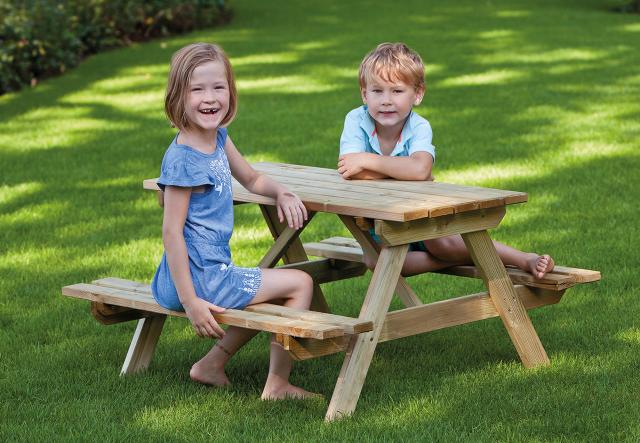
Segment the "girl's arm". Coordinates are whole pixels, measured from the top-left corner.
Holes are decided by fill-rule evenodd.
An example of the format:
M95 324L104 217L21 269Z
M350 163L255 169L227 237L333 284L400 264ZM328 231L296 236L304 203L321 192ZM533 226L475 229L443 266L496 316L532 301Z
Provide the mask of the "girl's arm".
M390 178L401 180L433 180L431 174L433 163L433 158L429 153L420 151L414 153L408 157L396 157L386 156L370 153L360 153L346 154L339 157L338 168L338 172L346 179ZM377 174L383 177L374 176Z
M286 219L288 226L295 229L301 228L308 217L306 208L298 196L291 192L283 185L265 175L258 173L242 156L233 143L230 137L226 138L225 149L233 176L248 190L253 193L273 197L276 201L279 221L282 222Z
M164 246L171 276L176 287L179 299L197 335L204 337L222 338L224 331L218 324L211 312L224 312L224 309L197 297L194 289L188 262L188 255L183 230L188 210L191 193L191 188L187 188L171 186L166 186L164 194L164 212L162 233Z

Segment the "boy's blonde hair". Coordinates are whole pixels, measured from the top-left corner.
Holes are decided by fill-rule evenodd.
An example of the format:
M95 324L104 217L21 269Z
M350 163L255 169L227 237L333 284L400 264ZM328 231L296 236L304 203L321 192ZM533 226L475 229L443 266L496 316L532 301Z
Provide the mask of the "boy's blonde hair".
M192 74L196 67L212 61L220 61L224 64L230 95L228 112L221 122L221 126L226 126L232 121L236 114L237 108L237 92L231 64L223 50L218 45L205 43L194 43L179 49L172 57L165 99L165 112L172 125L182 130L189 128L190 124L185 111L187 95Z
M366 89L366 84L376 77L388 82L402 81L404 83L413 86L416 91L425 90L424 71L424 66L421 57L414 51L409 48L403 43L381 43L374 50L367 54L361 63L359 70L359 81L361 89Z

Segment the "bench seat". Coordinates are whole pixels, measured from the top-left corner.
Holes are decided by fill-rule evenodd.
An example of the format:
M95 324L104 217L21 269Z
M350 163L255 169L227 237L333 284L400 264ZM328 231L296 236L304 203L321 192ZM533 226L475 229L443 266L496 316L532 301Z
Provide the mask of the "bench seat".
M562 291L577 284L598 281L601 277L600 272L596 271L556 265L553 271L546 274L544 278L538 279L526 272L512 267L506 267L507 274L515 284L557 291ZM343 237L332 237L319 242L305 243L304 248L307 254L319 257L354 262L363 262L362 250L356 239ZM454 266L435 272L447 274L475 278L482 278L475 266Z
M83 299L91 301L91 313L102 324L111 324L134 320L139 320L120 374L129 374L141 371L148 367L152 359L166 316L186 317L185 313L166 309L157 304L152 295L150 285L118 278L102 278L89 284L81 283L62 287L62 294L69 297ZM283 306L264 303L249 306L243 310L229 309L222 313L213 314L218 323L274 333L277 340L289 351L293 358L298 360L303 357L290 346L298 340L308 340L319 342L339 339L346 340L353 335L371 331L374 325L371 321L320 312L294 309ZM330 354L341 350L327 346L325 351L306 358Z
M372 322L348 317L311 311L293 309L283 306L265 303L248 306L245 310L227 309L224 313L214 314L215 320L222 324L305 338L324 339L366 332L372 330ZM130 311L137 311L138 318L146 317L158 314L186 317L185 313L166 309L157 304L152 295L149 285L117 278L104 278L88 284L83 283L62 287L62 293L67 296L84 299L107 305L113 310L113 305L127 310L117 309L116 319L122 317L124 321L133 319L136 315L125 316L121 314ZM100 321L111 323L108 312L102 309Z

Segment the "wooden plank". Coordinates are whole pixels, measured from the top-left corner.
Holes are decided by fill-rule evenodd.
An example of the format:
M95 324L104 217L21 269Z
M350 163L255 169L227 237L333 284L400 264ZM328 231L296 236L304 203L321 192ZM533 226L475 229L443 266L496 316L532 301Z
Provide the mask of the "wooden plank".
M514 284L523 284L528 286L560 291L582 283L587 283L600 280L601 276L600 272L592 270L582 269L556 265L553 271L549 272L542 279L538 279L529 273L513 267L506 267L506 271ZM356 239L343 237L332 237L317 242L305 243L304 246L308 253L315 256L362 262L362 250ZM473 278L482 278L476 267L470 266L455 266L433 272Z
M499 207L449 215L431 219L423 219L400 223L381 220L375 220L375 231L385 245L395 245L404 244L431 239L483 229L489 229L498 226L506 211L506 207Z
M135 320L142 318L150 314L140 311L134 309L118 306L108 305L101 303L91 302L91 314L100 324L108 325Z
M278 238L280 234L284 231L287 226L278 220L277 210L274 206L260 205L261 211L268 227L274 239ZM290 264L304 262L308 261L308 257L299 238L294 239L288 246L282 257L285 264ZM330 310L319 284L314 282L313 297L310 309L314 311L325 312L329 312ZM313 215L309 214L310 218Z
M476 294L454 298L390 312L386 315L379 338L378 343L470 323L499 316L487 291ZM327 340L299 339L288 336L279 340L296 360L304 360L328 355L345 351L350 337L346 336ZM517 293L527 310L558 303L565 291L552 291L534 288L529 288L520 285L515 287Z
M363 255L361 247L356 248L349 246L331 245L329 246L323 242L311 242L303 244L307 254L319 257L325 257L335 259L357 262L363 262Z
M391 312L387 315L380 335L379 342L391 340L465 324L499 316L488 292L483 292L476 294L454 298L432 303ZM515 289L519 298L527 310L536 308L559 302L564 291L551 291L518 285Z
M371 331L373 327L372 322L368 320L312 311L295 309L284 306L265 303L250 305L245 308L245 311L254 312L292 319L302 320L310 322L319 323L342 327L345 334L354 334Z
M228 309L223 313L218 313L213 316L219 323L251 329L302 337L322 339L344 335L344 330L341 326L307 322L300 320L239 310ZM86 284L76 284L62 288L63 295L114 305L124 306L146 311L175 316L185 317L184 312L172 311L162 308L153 299L146 295L108 287Z
M526 201L527 197L526 193L491 188L453 184L431 181L409 181L388 179L390 180L349 180L348 183L358 183L359 186L377 189L383 188L398 191L432 195L438 195L454 197L463 197L477 199L492 198L496 197L521 202ZM258 170L275 177L294 177L308 179L325 183L340 183L344 181L336 170L306 166L277 163L256 163L252 165Z
M340 216L342 221L362 247L367 250L367 254L371 255L374 259L378 259L380 247L372 238L368 231L361 231L352 217ZM402 303L406 306L414 306L421 305L422 301L417 296L402 276L400 276L396 285L395 292Z
M323 259L319 260L313 260L281 266L276 269L296 269L304 271L310 275L316 285L357 277L363 275L368 269L361 263L350 261L330 259Z
M166 315L160 315L147 318L143 318L139 320L121 370L121 375L133 374L147 369L153 357L166 317Z
M549 364L549 359L532 324L524 306L518 297L511 281L507 274L503 265L487 232L483 231L463 233L463 239L475 264L480 272L493 302L525 367L531 367Z
M355 408L368 371L369 366L375 350L382 325L401 271L408 248L407 245L382 249L378 262L373 274L360 314L359 318L372 320L374 327L373 331L352 336L344 360L325 419L330 421L352 413Z
M298 239L300 232L299 230L291 228L287 226L280 234L270 249L260 261L257 267L264 268L273 268L281 258L291 243Z

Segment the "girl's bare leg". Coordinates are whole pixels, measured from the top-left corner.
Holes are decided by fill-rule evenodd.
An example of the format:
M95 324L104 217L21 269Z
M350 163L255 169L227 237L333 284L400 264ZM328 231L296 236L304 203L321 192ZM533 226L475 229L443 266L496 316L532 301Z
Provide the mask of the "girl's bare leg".
M196 382L219 387L231 384L224 371L224 367L230 358L245 344L260 331L231 326L227 329L224 337L216 343L204 357L193 365L190 371L190 378Z
M540 255L533 253L524 252L499 242L492 241L503 264L517 267L522 270L531 274L537 278L542 278L548 272L552 271L554 267L554 260L548 255ZM439 260L456 264L472 264L472 260L464 242L460 234L431 240L426 240L424 243L429 252Z
M292 270L285 270L263 269L262 285L251 304L277 300L284 300L283 305L291 308L302 309L309 309L313 293L313 282L310 276L302 271ZM261 397L264 400L274 400L288 398L305 398L312 397L317 395L290 384L289 379L292 366L291 356L272 338L269 372Z

